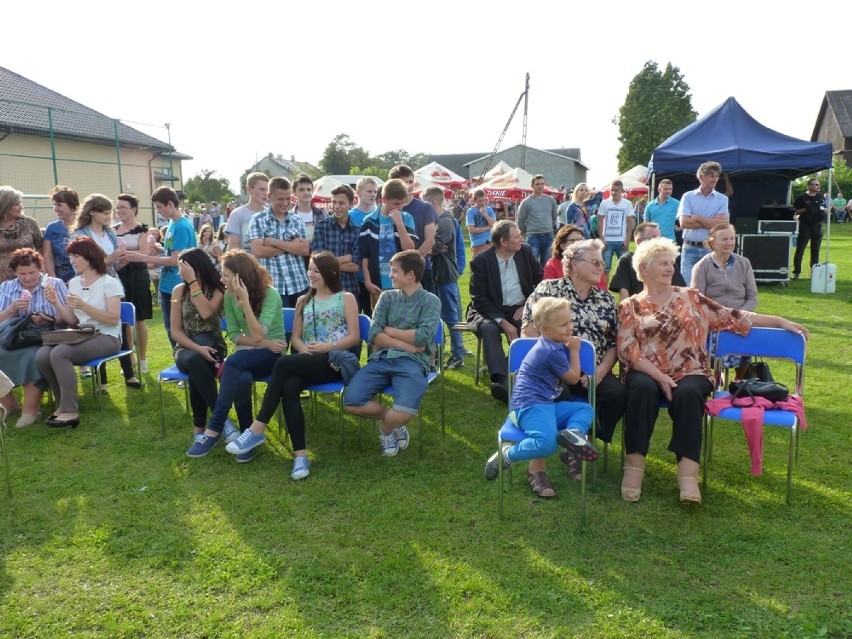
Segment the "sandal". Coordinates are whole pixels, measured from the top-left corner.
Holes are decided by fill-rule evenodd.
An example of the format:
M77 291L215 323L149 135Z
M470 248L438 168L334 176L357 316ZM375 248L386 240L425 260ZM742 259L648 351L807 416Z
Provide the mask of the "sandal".
M702 497L700 491L697 477L687 476L678 477L678 484L680 492L680 503L687 505L697 505L702 503Z
M568 477L575 481L582 481L582 468L580 460L569 450L565 450L560 453L560 459L566 466L566 473Z
M621 486L621 493L624 500L630 502L638 502L641 495L641 486L644 475L644 468L632 466L625 466L624 470L624 474ZM638 486L632 486L628 484L628 479L632 484L638 480Z
M549 481L545 471L531 473L527 470L528 481L533 492L539 497L545 499L550 499L556 497L556 492L555 490Z

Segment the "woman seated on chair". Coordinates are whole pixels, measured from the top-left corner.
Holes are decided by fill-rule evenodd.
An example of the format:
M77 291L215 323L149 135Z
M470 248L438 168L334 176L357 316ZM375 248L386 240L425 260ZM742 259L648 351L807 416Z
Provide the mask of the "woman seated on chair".
M748 259L733 253L736 243L736 232L733 225L726 222L717 225L710 229L705 245L712 251L697 262L692 272L690 287L694 288L707 297L729 308L750 311L755 311L758 301L758 292L752 267ZM723 359L724 368L737 368L737 377L741 376L751 358L730 356ZM711 351L715 346L715 341L711 341Z
M56 411L45 422L50 427L75 427L79 425L77 382L74 366L118 353L121 341L121 300L124 292L119 280L108 275L104 252L92 238L81 236L70 241L66 249L73 267L78 275L69 281L68 294L63 305L55 287L47 286L44 292L45 299L62 313L65 307L71 308L75 317L71 325L90 324L101 332L97 335L81 343L41 347L36 354L36 362L51 388L56 400Z
M226 440L235 440L240 433L229 424L228 413L233 404L236 411L240 428L244 431L252 422L251 408L252 384L255 378L268 376L286 346L281 297L277 290L271 286L271 277L253 256L240 249L233 249L224 254L222 265L222 282L225 286L224 305L228 337L236 346L235 351L226 359L220 380L219 395L203 436L198 439L187 452L188 457L204 457L218 443L224 430ZM237 457L237 462L247 462L253 458L253 450Z
M214 266L202 248L192 248L180 254L178 269L182 282L172 291L171 318L171 335L176 344L174 351L174 358L177 368L188 376L189 394L196 441L202 437L207 424L207 410L213 411L218 397L216 370L218 363L224 359L227 351L221 328L224 287Z
M679 251L677 245L667 238L655 238L641 243L634 254L633 263L638 279L644 283L644 291L621 302L619 315L618 354L625 373L628 396L624 422L626 461L621 489L622 498L635 503L640 498L646 458L661 400L667 401L673 424L672 436L668 449L676 455L678 468L677 475L681 503L701 503L698 476L705 400L712 390L711 373L706 345L710 331L728 330L743 335L753 326L775 327L809 336L806 328L783 318L728 308L706 297L695 289L672 286L674 264Z
M60 279L43 274L43 257L32 248L21 248L12 252L9 265L16 277L0 285L0 321L12 321L28 315L33 323L41 327L51 326L55 323L64 324L73 324L77 322L74 313L64 305L67 292L66 284ZM22 408L11 391L0 397L0 402L9 415L21 410L21 415L16 424L17 429L32 425L39 417L38 409L45 385L43 376L37 367L35 358L40 345L8 350L0 347L0 369L7 374L15 386L23 385L24 404ZM46 298L46 287L51 287L55 290L57 303L52 305Z
M280 357L276 363L259 412L251 426L225 449L232 454L246 454L264 442L266 428L280 401L293 446L295 458L291 478L298 481L309 475L309 461L305 449L305 422L299 394L311 385L342 381L341 373L330 366L329 356L332 351L360 349L357 301L352 294L341 290L339 262L331 252L323 251L311 256L308 269L310 290L297 301L291 344L294 353Z

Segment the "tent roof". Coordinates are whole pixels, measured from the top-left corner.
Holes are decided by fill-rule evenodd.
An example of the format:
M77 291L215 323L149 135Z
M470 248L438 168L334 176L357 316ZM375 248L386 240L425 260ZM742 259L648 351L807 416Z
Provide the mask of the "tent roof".
M761 124L749 115L734 98L730 98L698 120L673 135L654 150L648 169L658 174L694 173L700 164L706 161L718 161L727 173L753 171L775 173L793 178L831 167L832 144L807 142L777 132Z

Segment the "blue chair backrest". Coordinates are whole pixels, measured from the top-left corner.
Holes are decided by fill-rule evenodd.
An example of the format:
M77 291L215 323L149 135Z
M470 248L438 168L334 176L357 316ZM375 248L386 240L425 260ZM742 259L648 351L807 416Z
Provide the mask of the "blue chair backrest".
M435 341L437 345L441 345L444 340L444 323L439 319L436 332Z
M717 358L727 355L739 355L781 358L788 359L801 366L805 362L806 341L803 335L776 328L753 327L746 336L741 336L729 331L719 331L715 354Z
M284 329L286 333L291 333L293 329L294 320L295 316L295 308L283 308L283 319Z
M135 325L135 309L134 305L130 302L122 301L120 309L120 320L121 322L132 326Z
M509 353L509 374L517 373L524 358L539 339L526 337L516 339L510 344ZM596 354L594 345L589 340L581 340L580 357L581 369L588 374L594 374L596 365Z
M371 318L368 316L363 314L359 314L358 321L359 319L359 329L361 340L366 343L368 341L369 331L371 324Z

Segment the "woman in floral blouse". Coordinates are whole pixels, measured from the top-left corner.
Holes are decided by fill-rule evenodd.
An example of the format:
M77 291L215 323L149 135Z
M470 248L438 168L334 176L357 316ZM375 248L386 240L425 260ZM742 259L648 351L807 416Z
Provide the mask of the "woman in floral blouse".
M624 370L628 395L625 425L626 462L621 489L624 500L634 502L640 498L646 458L661 400L667 400L673 424L672 436L668 449L676 455L678 466L678 483L681 503L696 504L701 502L698 480L699 462L705 400L712 390L710 359L706 349L708 335L712 331L727 330L744 335L754 326L775 327L809 336L806 328L783 318L727 308L692 289L672 286L674 264L679 251L677 245L667 238L655 238L641 243L634 254L633 263L638 279L644 283L644 291L621 302L619 313L618 354Z
M9 266L12 252L20 248L31 248L41 253L43 241L43 236L37 223L34 219L24 215L22 201L23 193L10 186L0 186L0 282L12 279L16 275Z
M571 303L574 334L593 343L596 350L597 437L610 443L616 426L624 413L627 395L624 385L611 373L616 360L616 337L618 328L617 307L610 293L597 287L603 270L602 250L604 245L598 240L584 240L566 245L563 254L563 270L568 275L564 278L542 281L528 298L522 315L522 331L525 336L537 336L538 332L532 321L532 308L537 300L547 296L568 299ZM566 451L559 458L567 465L569 475L576 480L582 479L580 461ZM574 395L587 395L588 375L584 374L579 384L564 390L562 400ZM544 476L544 460L535 460L530 463L529 472L534 476L539 473ZM555 496L554 490L536 490L535 485L533 489L539 497Z

